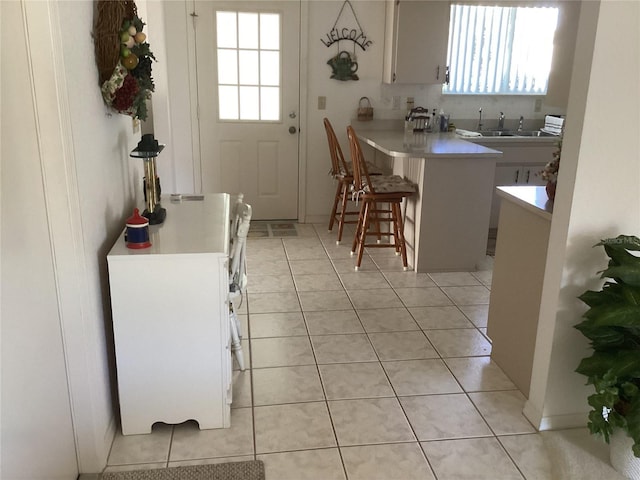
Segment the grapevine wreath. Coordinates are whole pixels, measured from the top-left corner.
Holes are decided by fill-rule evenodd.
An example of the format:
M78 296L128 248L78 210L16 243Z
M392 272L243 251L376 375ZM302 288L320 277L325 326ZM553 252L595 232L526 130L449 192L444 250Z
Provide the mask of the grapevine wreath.
M151 73L152 60L156 60L146 40L146 35L143 31L144 23L137 15L137 10L134 2L127 0L97 0L96 5L96 19L93 32L96 58L102 95L106 104L115 111L145 121L147 117L146 99L150 99L155 87Z

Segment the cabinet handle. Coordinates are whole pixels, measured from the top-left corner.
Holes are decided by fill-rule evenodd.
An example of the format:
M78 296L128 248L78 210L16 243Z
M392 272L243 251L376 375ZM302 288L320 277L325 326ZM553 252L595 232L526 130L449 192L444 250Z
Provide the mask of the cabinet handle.
M526 182L528 185L530 178L530 169L527 170Z
M440 66L439 64L437 67L436 81L437 80L439 80Z
M518 183L519 177L519 170L516 170L515 175L515 183Z

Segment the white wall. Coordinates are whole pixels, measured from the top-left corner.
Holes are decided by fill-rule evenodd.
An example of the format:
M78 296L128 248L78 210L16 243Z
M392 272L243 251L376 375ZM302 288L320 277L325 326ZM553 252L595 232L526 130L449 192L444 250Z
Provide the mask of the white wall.
M306 197L306 221L316 221L320 219L328 218L335 191L333 180L329 177L330 161L326 135L323 124L323 117L329 118L346 155L348 155L348 146L346 134L346 127L356 115L359 98L363 96L369 97L374 107L374 116L380 105L380 90L384 44L385 4L380 1L352 1L359 22L367 37L374 42L365 52L356 46L356 59L358 63L358 81L341 81L330 78L332 72L331 68L326 62L338 53L338 43L327 47L320 41L333 27L343 2L339 1L308 1L308 28L301 27L308 40L307 72L308 84L300 90L306 93L308 107L306 141ZM317 110L318 96L326 96L326 110ZM340 42L340 48L353 53L353 42ZM348 19L350 12L345 8L344 18Z
M1 385L2 393L0 421L1 442L0 477L7 480L22 478L43 479L49 478L72 479L77 475L75 447L66 378L64 352L57 301L54 258L50 243L39 149L29 71L26 38L20 3L4 1L0 6L3 66L11 56L13 75L7 75L7 68L2 69L2 100L1 229L1 354Z
M640 84L640 3L607 0L600 3L588 2L582 16L563 149L559 181L555 204L538 332L530 399L525 410L530 419L543 428L586 425L587 399L593 388L584 386L586 379L574 371L582 357L590 355L587 340L573 328L587 308L576 297L588 289L600 289L602 282L596 272L606 267L607 259L602 248L591 248L601 239L624 234L640 236L640 96L638 88Z
M93 1L2 3L3 67L11 57L11 69L2 68L2 414L2 478L46 479L75 477L60 450L75 440L78 458L72 469L83 473L98 472L104 467L115 429L112 336L105 255L122 229L135 204L141 204L141 164L128 156L140 137L133 134L131 118L107 113L100 94L91 33L93 22ZM60 424L63 414L56 412L58 395L72 414L74 430L69 440L68 428ZM16 57L16 48L26 51ZM16 30L25 23L26 31Z

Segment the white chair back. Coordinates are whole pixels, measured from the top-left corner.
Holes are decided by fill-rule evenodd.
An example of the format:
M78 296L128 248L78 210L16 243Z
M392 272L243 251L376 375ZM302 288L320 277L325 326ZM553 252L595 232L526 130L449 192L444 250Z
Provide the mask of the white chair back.
M245 371L245 366L241 341L242 337L241 325L237 313L242 303L243 296L247 285L246 262L246 241L248 234L252 212L251 206L243 202L243 195L239 194L232 212L231 229L232 237L230 250L229 283L230 321L232 350L238 362L241 371Z
M242 202L242 198L240 197L236 203L235 208L234 217L232 221L232 242L230 254L231 261L230 266L230 286L232 290L239 289L242 294L245 291L247 282L246 267L246 241L250 225L252 210L251 206Z

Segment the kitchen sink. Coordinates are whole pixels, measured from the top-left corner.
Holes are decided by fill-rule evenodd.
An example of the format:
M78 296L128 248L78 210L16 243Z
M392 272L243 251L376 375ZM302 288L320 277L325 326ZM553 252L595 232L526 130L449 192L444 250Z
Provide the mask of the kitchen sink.
M506 130L492 130L488 131L478 131L484 137L548 137L553 135L543 132L539 130L528 131Z
M497 130L493 131L480 131L479 133L484 137L511 136L515 136L514 132L505 130Z
M537 137L545 137L552 136L554 135L543 132L539 130L535 130L533 131L517 131L513 134L516 136Z

